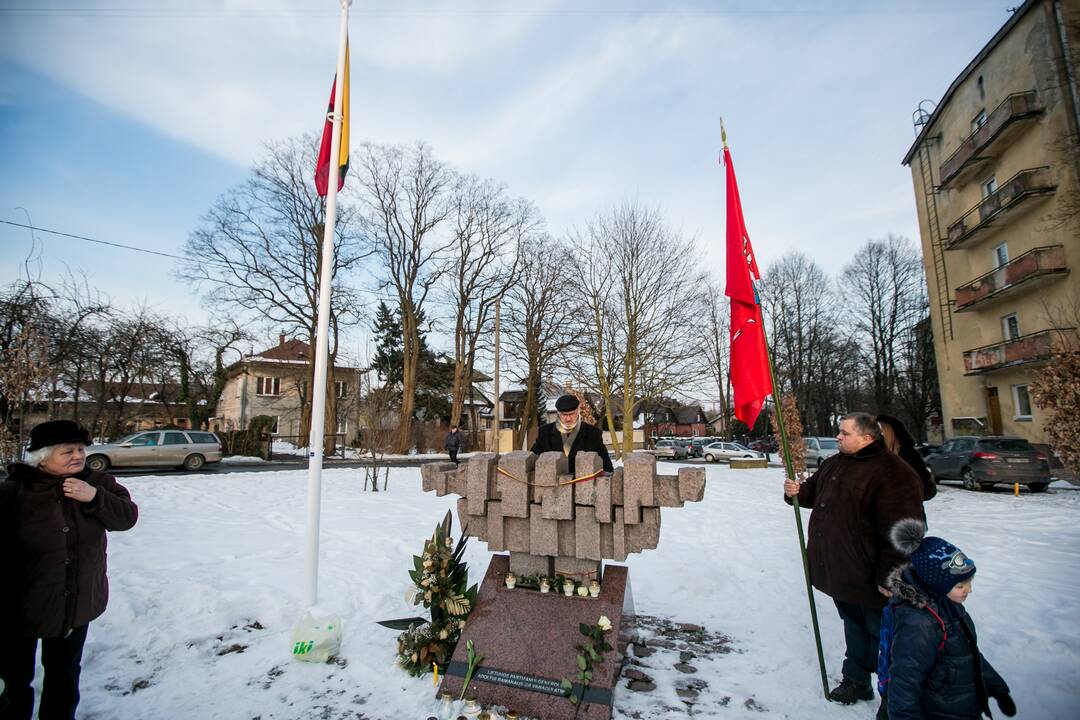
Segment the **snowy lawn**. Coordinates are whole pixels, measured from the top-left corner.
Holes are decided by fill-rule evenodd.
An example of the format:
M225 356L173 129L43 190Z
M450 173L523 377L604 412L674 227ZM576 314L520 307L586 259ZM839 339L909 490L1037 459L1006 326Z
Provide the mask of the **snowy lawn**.
M419 468L394 468L388 492L362 493L360 469L328 469L324 474L319 596L321 609L346 619L341 661L336 665L305 664L290 659L290 631L302 612L306 471L121 478L140 506L141 518L135 530L110 536L111 602L105 615L92 624L84 660L81 720L193 719L422 718L434 713L432 678L414 679L394 667L395 632L373 624L375 620L418 614L404 599L411 556L457 497L422 493ZM659 549L629 558L631 585L637 612L701 625L731 637L736 652L694 660L706 685L693 717L763 717L842 720L873 717L877 702L845 707L823 701L791 509L781 501L782 470L737 471L710 464L705 501L664 511ZM971 493L947 486L927 507L931 530L964 548L978 564L975 591L967 605L976 621L983 650L1011 685L1021 718L1080 717L1080 690L1074 673L1080 665L1080 511L1080 492L1058 483L1045 494ZM614 717L685 717L656 710L663 703L684 708L674 692L675 680L687 678L672 670L655 673L658 689L645 695L619 689ZM841 625L829 598L816 595L830 679L838 677L843 651ZM471 541L467 558L478 581L490 556L483 543Z

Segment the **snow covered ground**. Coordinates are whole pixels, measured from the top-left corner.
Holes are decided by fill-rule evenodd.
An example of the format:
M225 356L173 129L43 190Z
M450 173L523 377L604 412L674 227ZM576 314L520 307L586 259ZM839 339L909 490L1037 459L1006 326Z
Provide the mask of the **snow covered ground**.
M373 622L417 613L404 599L411 556L455 499L421 492L419 468L394 468L388 492L362 493L359 469L330 469L324 473L319 596L321 609L346 619L340 663L316 665L292 661L290 635L302 606L306 471L121 478L141 508L137 528L110 536L110 609L92 625L83 664L81 720L293 719L320 718L420 719L434 713L432 678L414 679L394 667L395 633ZM632 589L637 612L696 624L731 637L735 652L694 661L707 687L695 707L694 717L722 718L759 717L842 720L873 717L877 702L845 707L826 703L822 697L791 509L781 501L781 469L741 471L710 464L705 500L679 509L664 509L659 549L629 558ZM979 628L981 646L1012 686L1020 718L1080 718L1080 622L1080 491L1059 482L1045 494L971 493L947 486L927 507L932 532L955 542L975 559L979 572L968 606ZM614 717L684 717L655 709L664 704L683 708L674 691L675 680L687 678L673 670L656 673L657 690L643 694L619 690ZM817 595L829 676L838 676L843 649L841 627L829 598ZM472 541L467 555L474 578L480 578L489 556L483 543Z

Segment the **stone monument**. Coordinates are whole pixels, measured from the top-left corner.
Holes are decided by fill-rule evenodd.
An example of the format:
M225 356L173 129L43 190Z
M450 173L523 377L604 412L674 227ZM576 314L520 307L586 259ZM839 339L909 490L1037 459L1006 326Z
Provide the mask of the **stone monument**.
M492 558L441 689L459 695L465 674L467 640L484 656L467 690L485 705L499 705L548 720L577 717L598 720L610 718L614 686L619 674L617 651L608 652L594 669L579 712L569 701L559 681L577 675L577 647L583 640L578 625L594 625L603 614L613 623L608 642L615 647L621 624L627 580L626 567L601 565L603 559L623 561L631 554L658 546L661 508L702 500L705 483L704 467L682 467L676 475L656 475L656 457L647 453L631 453L613 474L604 474L598 454L579 451L575 461L576 478L569 474L567 459L562 453L478 453L459 467L451 463L429 463L422 467L423 489L442 495L453 493L461 496L457 503L459 522L467 534L487 543L489 550L510 552ZM584 586L598 580L601 589L596 597L565 596L556 586L547 593L505 586L507 575L570 578Z

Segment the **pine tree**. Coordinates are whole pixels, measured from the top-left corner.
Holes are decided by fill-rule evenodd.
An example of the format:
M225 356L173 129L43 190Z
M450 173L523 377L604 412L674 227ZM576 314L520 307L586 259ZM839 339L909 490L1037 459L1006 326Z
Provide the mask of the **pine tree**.
M402 329L398 313L393 313L384 301L380 301L372 328L373 334L376 340L376 351L372 363L372 368L377 372L380 379L388 386L401 389L403 357L402 352Z

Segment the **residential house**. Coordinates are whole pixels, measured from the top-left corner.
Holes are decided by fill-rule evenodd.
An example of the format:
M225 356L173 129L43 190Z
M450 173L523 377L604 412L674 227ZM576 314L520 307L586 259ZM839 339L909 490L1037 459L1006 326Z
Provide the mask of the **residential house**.
M278 345L256 354L248 355L227 368L227 378L217 406L217 414L211 421L211 430L245 429L254 416L268 416L275 419L270 432L281 437L304 441L299 437L302 408L309 400L308 387L312 354L310 344L298 339L288 340L282 333ZM354 367L336 364L328 373L327 384L332 384L337 402L337 420L334 427L326 427L326 433L343 435L345 444L351 444L356 438L359 426L357 404L361 375L367 371Z

